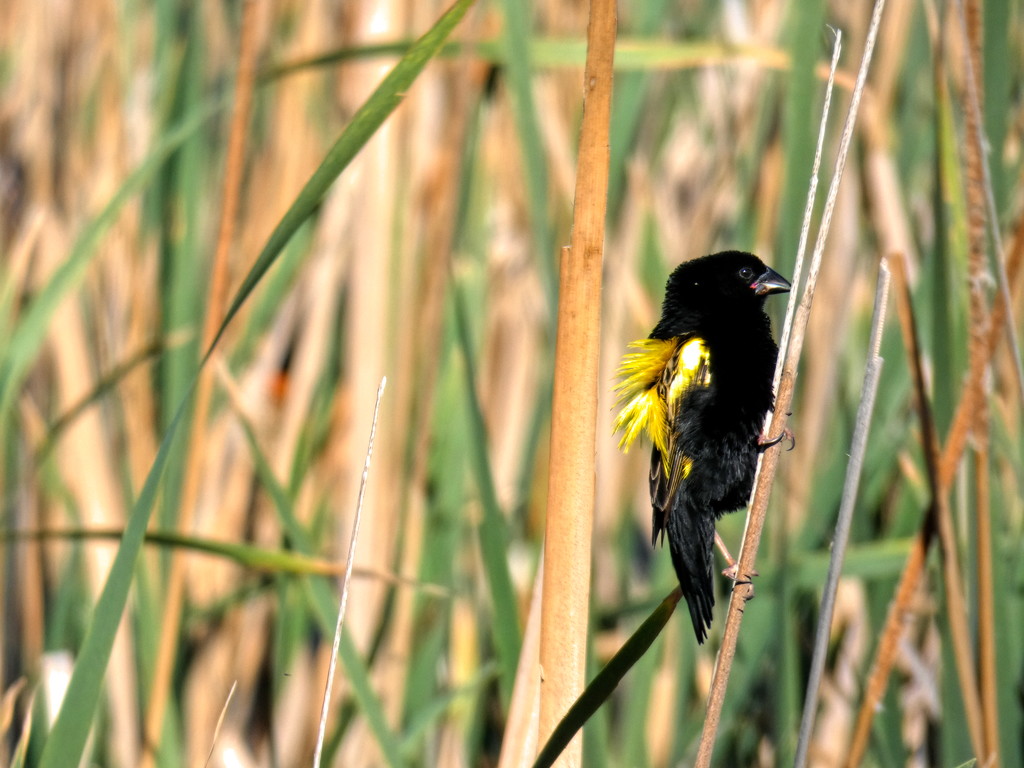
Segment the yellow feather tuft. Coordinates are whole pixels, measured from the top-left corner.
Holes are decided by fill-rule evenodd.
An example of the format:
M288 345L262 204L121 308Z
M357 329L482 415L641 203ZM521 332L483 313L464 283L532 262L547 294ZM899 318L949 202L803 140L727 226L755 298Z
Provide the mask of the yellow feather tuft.
M639 351L625 354L617 373L622 379L615 389L621 407L614 423L614 431L621 432L620 449L626 451L644 431L667 462L669 456L670 422L669 412L688 388L694 385L708 385L710 381L708 349L704 341L697 337L683 342L678 338L668 339L646 339L632 343L630 347ZM688 472L689 466L681 467L684 477Z

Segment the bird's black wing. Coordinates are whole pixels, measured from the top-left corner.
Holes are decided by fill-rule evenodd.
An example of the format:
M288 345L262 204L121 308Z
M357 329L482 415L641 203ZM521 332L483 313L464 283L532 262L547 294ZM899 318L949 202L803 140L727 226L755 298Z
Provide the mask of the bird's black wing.
M672 500L671 509L667 519L667 535L672 562L683 594L687 602L696 637L700 644L705 640L712 621L714 601L714 589L713 578L714 556L715 514L709 509L704 508L699 500L693 498L685 482Z
M658 383L658 396L666 405L665 415L667 440L664 454L656 444L652 449L649 479L649 487L652 506L652 544L657 545L659 535L663 539L674 499L691 468L691 460L682 449L680 437L687 417L687 405L698 391L706 391L711 382L708 352L700 339L691 336L681 343L677 353L665 367Z
M695 456L689 456L683 446L683 433L692 427L712 397L709 359L706 348L702 346L699 358L684 359L680 352L678 367L668 366L660 384L667 407L668 429L667 456L655 447L651 453L650 488L652 506L652 538L655 545L659 537L668 539L672 560L682 592L687 602L698 643L703 642L710 627L714 602L713 579L713 553L716 515L693 489L693 481L688 479L694 470L694 461L701 461Z

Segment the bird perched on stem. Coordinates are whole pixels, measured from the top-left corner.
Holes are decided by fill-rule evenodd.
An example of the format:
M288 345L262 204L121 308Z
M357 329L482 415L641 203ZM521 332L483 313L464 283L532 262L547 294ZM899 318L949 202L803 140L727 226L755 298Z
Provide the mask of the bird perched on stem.
M653 512L652 544L667 537L672 560L699 644L704 642L712 619L715 522L723 514L745 506L750 498L758 453L781 440L763 441L761 432L765 416L773 404L772 382L778 351L763 304L769 294L789 291L791 283L751 254L729 250L683 263L668 278L661 318L647 339L630 344L634 351L624 356L619 371L621 380L616 388L621 408L614 425L621 434L620 447L625 451L645 432L653 445L650 474L650 490Z

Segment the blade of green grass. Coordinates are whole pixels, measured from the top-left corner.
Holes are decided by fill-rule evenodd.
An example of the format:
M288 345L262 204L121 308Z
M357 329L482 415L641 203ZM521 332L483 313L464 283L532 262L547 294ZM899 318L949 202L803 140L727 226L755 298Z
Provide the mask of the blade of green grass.
M461 586L466 583L463 550L475 537L475 522L464 513L468 490L468 453L472 449L465 437L470 433L468 409L464 407L464 377L459 364L448 364L459 355L450 325L445 330L430 424L431 447L427 457L426 482L433 490L422 513L426 518L420 552L430 554L419 558L418 579L442 585L455 597L465 591ZM438 693L437 660L448 657L453 639L452 614L454 603L434 604L418 599L414 608L416 625L424 627L412 644L404 681L403 709L407 721L416 719L418 713L430 708ZM477 611L477 626L485 627L487 619L484 611ZM478 701L468 706L483 710ZM492 677L498 674L495 666ZM481 691L480 700L487 694Z
M760 61L770 69L787 69L791 58L786 51L769 45L732 44L715 40L693 40L679 41L641 36L619 37L616 47L614 67L617 72L643 72L685 69L747 61ZM391 42L329 50L317 55L272 65L261 76L261 84L313 69L374 57L404 55L412 45L412 41L400 40ZM529 51L529 65L538 69L583 68L587 44L583 37L534 37L526 42L525 50ZM522 58L517 48L509 49L506 39L478 41L474 43L450 42L442 46L438 58L455 59L469 55L488 62L505 66ZM659 13L666 0L659 0L649 9L651 19L659 21L664 17Z
M651 79L647 72L622 72L616 79L610 124L610 144L608 210L613 217L619 206L626 183L626 164L629 157L636 149L635 138L639 128L649 116L642 107L648 95L648 90ZM641 16L637 23L638 31L643 34L654 34L664 17L667 0L656 0L642 6L639 10ZM616 46L616 59L631 48L620 39ZM620 63L617 59L614 63L616 70L621 71Z
M795 261L804 209L807 202L807 181L810 177L816 145L817 118L821 111L815 107L818 95L815 69L822 47L826 3L816 0L811 2L789 4L787 39L792 64L785 86L786 91L782 120L782 128L785 164L784 178L780 205L777 262L790 273Z
M246 543L223 541L182 534L172 531L153 530L146 533L145 544L186 549L228 559L241 566L261 573L287 575L313 575L331 577L340 575L344 570L341 563L289 550L263 548ZM97 540L109 540L122 538L124 531L120 529L74 529L20 531L0 528L0 542L20 539ZM419 589L432 596L447 596L448 590L437 585L415 582L394 577L394 581ZM373 575L356 568L355 575Z
M503 701L506 705L510 701L521 644L521 636L518 623L518 609L507 560L508 542L505 520L500 507L489 460L487 434L481 405L476 390L475 361L465 307L462 286L455 282L453 295L459 344L461 348L466 379L465 387L470 418L473 448L470 452L472 470L478 486L483 514L483 518L477 530L495 616L493 627L499 658L500 682Z
M138 366L151 361L163 352L165 344L161 341L157 341L145 346L111 369L101 377L91 391L57 418L47 430L45 439L35 453L35 462L39 463L45 460L65 430L75 422L88 408L96 403Z
M39 764L40 768L61 768L79 763L92 723L115 634L124 610L137 557L142 544L162 473L181 419L186 410L187 400L182 402L172 421L129 518L119 547L80 648L65 696L44 747Z
M479 669L471 679L456 688L445 691L440 695L435 697L420 709L412 713L412 718L403 737L402 752L412 762L425 753L424 741L429 728L442 718L462 698L477 694L496 674L496 668L492 665L485 665Z
M1011 3L987 3L984 8L983 19L984 26L982 51L983 61L982 67L985 117L984 121L989 147L1004 147L1008 126L1012 125L1010 110L1014 100L1012 95L1013 87L1012 68L1005 64L1013 59L1010 45L1014 22L1011 18ZM1009 175L1003 152L990 152L988 157L995 200L1001 209L1007 198Z
M641 768L650 764L648 753L648 722L655 677L661 661L658 654L652 652L644 654L637 663L630 681L627 699L632 703L622 714L620 731L622 735L620 759L622 764Z
M966 293L967 215L964 181L961 168L961 142L957 134L949 88L942 72L935 75L935 131L937 139L935 169L937 179L934 206L936 221L935 257L930 261L929 275L932 281L931 310L931 338L926 341L927 351L935 366L932 380L935 421L940 440L945 436L950 424L966 361L965 297Z
M555 729L537 757L533 768L545 768L551 766L576 734L610 696L623 677L645 654L671 617L682 595L677 588L667 597L630 637L584 690Z

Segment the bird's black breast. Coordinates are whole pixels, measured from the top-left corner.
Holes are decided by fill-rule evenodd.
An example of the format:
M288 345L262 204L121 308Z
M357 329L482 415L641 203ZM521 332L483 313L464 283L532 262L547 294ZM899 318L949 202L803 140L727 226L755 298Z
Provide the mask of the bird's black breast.
M684 491L691 504L711 510L718 516L747 505L752 487L763 421L773 402L772 381L778 349L771 336L767 317L761 314L762 321L753 325L756 331L737 334L720 337L710 334L707 340L711 365L710 387L692 390L686 394L675 428L681 450L692 462L692 468L684 483Z

